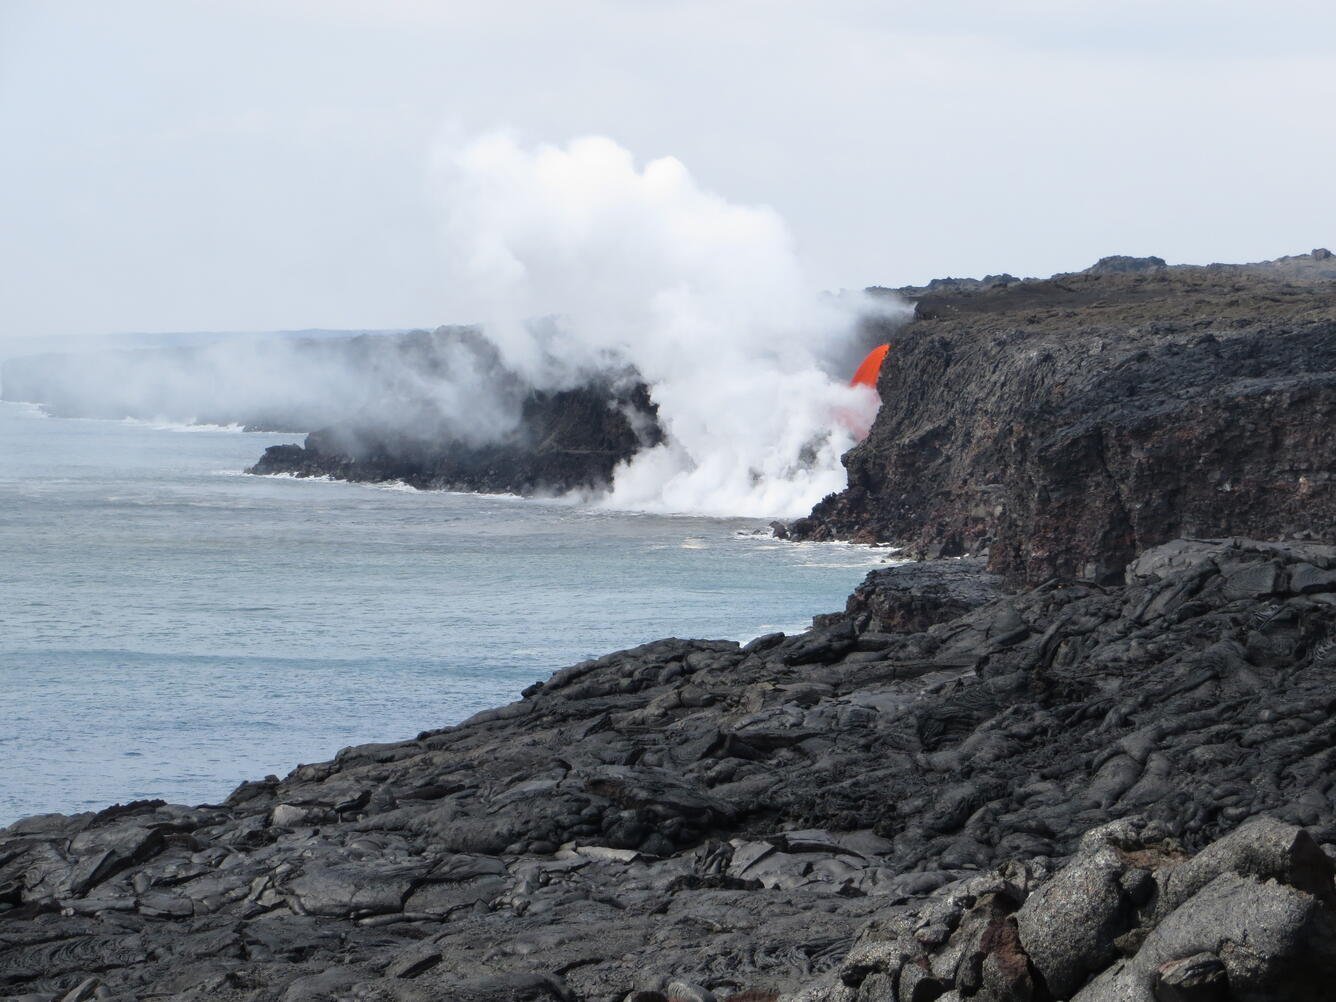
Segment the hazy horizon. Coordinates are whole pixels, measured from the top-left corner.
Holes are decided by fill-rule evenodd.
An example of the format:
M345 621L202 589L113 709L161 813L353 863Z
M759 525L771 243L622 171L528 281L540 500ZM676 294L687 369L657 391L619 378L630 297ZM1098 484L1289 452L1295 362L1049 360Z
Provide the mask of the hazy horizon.
M568 10L531 2L444 5L423 0L258 2L13 0L0 8L0 270L0 335L401 328L472 322L467 286L443 232L453 208L441 165L483 136L508 134L522 150L565 149L582 136L606 136L630 154L638 170L669 157L709 196L780 219L808 284L831 291L1005 272L1032 277L1082 269L1106 254L1158 255L1173 263L1264 260L1332 243L1336 203L1325 174L1336 153L1336 131L1324 126L1336 97L1329 46L1336 10L1302 0L1267 5L1197 0L1174 5L1019 2L1002 13L978 0L940 6L843 1L815 8L801 3L588 0Z

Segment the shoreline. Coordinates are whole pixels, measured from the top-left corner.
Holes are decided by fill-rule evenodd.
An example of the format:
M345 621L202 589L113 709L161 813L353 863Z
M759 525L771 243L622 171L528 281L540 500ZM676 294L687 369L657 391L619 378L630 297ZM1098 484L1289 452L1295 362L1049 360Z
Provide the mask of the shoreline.
M822 551L868 553L868 559L839 564L851 572L872 570L899 565L907 561L897 560L892 555L895 551L883 547L837 541L828 543L784 543L769 535L762 535L759 528L750 532L738 528L711 540L709 544L699 548L708 549L732 539L747 545L764 545L771 542L818 554ZM169 793L157 794L147 792L136 796L129 796L76 806L54 805L48 810L38 810L16 815L0 815L0 830L33 817L58 815L72 818L95 815L132 803L166 798L164 802L178 803ZM808 616L802 621L765 623L742 633L717 635L711 639L744 644L763 634L778 631L791 635L801 633L810 628L812 617ZM336 661L349 668L366 663L366 656L349 654ZM278 655L255 655L243 657L238 655L237 660L259 660L275 662L300 659L295 657L288 659ZM654 516L658 518L691 518L712 522L736 523L743 519L720 519L713 516ZM154 657L170 657L189 662L208 657L200 654L178 655L155 654ZM315 758L336 755L342 745L325 745ZM401 731L367 738L371 740L394 741ZM383 485L351 482L351 487L379 488ZM424 718L418 726L442 726ZM231 787L219 789L216 799L221 800ZM95 651L88 654L104 655L116 653L109 651ZM560 670L560 666L541 669L549 673ZM287 767L286 772L302 767L300 763ZM324 663L331 663L334 659L324 656L319 659ZM540 653L542 645L537 645L529 652ZM651 644L656 638L650 637L643 642ZM685 548L698 548L683 542ZM234 777L233 783L241 781Z
M523 686L583 657L672 634L741 639L807 622L813 611L834 609L882 553L822 547L767 549L780 544L732 534L764 523L585 513L480 497L437 496L215 476L273 439L226 434L185 437L112 423L37 419L5 410L9 531L4 534L16 586L2 673L10 680L9 781L0 792L2 824L41 812L77 813L148 796L188 804L221 799L243 778L286 773L296 763L324 760L346 745L411 736L516 696ZM604 567L610 576L579 595L546 594L577 573L564 568ZM110 587L130 573L143 582L182 580L185 592L157 588L122 599ZM330 579L346 566L367 566L376 585L368 596L365 577ZM359 701L359 677L388 680ZM250 539L277 537L278 549L249 550ZM103 615L85 615L81 597L96 597ZM293 558L325 568L314 580ZM308 741L301 707L315 707ZM481 618L481 631L473 642L466 624ZM180 693L163 701L158 679ZM572 540L589 540L593 549L572 552ZM617 580L640 589L619 598ZM414 558L401 542L423 543ZM323 655L341 659L322 671ZM371 601L379 613L359 619ZM674 600L680 587L701 589ZM448 579L441 569L466 568Z
M965 983L937 962L988 926L998 929L978 959L1015 975L1003 999L1022 999L1024 985L1127 979L1133 969L1095 935L1085 880L1092 867L1133 897L1106 906L1149 945L1192 909L1215 916L1217 884L1269 878L1307 911L1294 936L1327 912L1313 879L1336 853L1336 809L1231 777L1301 770L1311 752L1289 720L1325 713L1336 674L1336 650L1315 639L1336 604L1336 547L1235 541L1170 543L1137 559L1124 586L1051 585L1010 594L975 561L900 565L871 573L841 613L803 634L734 642L663 640L562 669L512 703L407 741L352 747L286 777L244 782L222 804L193 808L131 803L90 816L30 818L0 832L0 984L56 999L93 977L110 998L185 991L251 999L324 997L353 990L413 999L426 992L481 999L618 999L636 991L687 999L686 992L850 1001L870 978L938 977L942 994ZM1279 949L1257 961L1266 978L1294 974L1293 958ZM1190 894L1175 882L1195 867L1210 877ZM1176 784L1161 762L1195 770L1191 785ZM1322 954L1300 963L1304 977L1326 973ZM1070 926L1077 958L1049 941ZM48 942L70 943L54 968ZM940 935L916 933L944 914ZM1297 661L1291 636L1309 637Z
M1042 280L943 281L915 291L916 315L895 337L878 386L884 404L867 439L844 456L849 486L786 529L801 539L905 542L907 556L938 558L877 569L807 631L738 642L664 639L571 665L524 690L521 699L409 740L345 747L333 759L242 784L221 804L190 808L147 802L78 817L31 818L0 832L0 988L36 1002L166 996L243 1002L455 998L479 1002L1153 1002L1282 998L1322 1002L1336 976L1336 472L1336 321L1331 254L1321 251L1251 266L1168 267L1158 258L1107 258L1085 271ZM423 475L453 484L453 466L387 450L363 474L423 460ZM328 429L329 452L288 446L293 461L356 461ZM526 484L534 471L512 450L503 481Z

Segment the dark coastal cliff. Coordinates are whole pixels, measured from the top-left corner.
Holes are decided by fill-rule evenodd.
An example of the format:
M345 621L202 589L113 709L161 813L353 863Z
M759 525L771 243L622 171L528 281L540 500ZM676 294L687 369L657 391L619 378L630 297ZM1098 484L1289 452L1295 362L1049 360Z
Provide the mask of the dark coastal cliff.
M1329 540L1336 531L1336 258L1320 252L1260 265L1165 268L1158 259L1110 258L1086 272L1023 282L1004 275L985 282L943 282L903 292L917 300L916 318L895 339L880 378L882 408L868 438L845 457L850 485L791 527L795 538L897 541L926 556L987 553L990 568L1014 581L1036 583L1054 575L1102 580L1115 577L1137 551L1179 536L1253 535L1270 538L1309 531Z
M248 473L330 477L357 482L400 481L418 488L530 495L544 491L559 493L580 489L599 489L610 483L615 465L663 439L656 418L657 409L643 383L636 382L623 389L598 379L583 386L563 391L530 391L521 401L516 425L494 441L474 442L458 438L450 429L427 422L405 428L358 421L326 427L307 436L304 444L269 447Z

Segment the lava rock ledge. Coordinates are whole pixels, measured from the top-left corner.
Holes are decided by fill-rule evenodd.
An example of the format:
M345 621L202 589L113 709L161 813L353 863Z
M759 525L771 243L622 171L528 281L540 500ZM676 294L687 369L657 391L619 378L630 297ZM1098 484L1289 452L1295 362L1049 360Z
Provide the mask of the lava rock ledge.
M1328 251L1254 265L1166 266L1158 259L1109 259L1082 273L1021 281L1004 275L982 283L949 281L900 292L916 301L915 319L895 336L878 384L883 404L868 437L845 457L849 484L787 529L794 538L894 542L921 556L983 555L992 571L1017 584L1035 585L1055 576L1116 583L1125 564L1146 549L1180 537L1250 536L1273 539L1302 534L1336 543L1336 268Z
M768 635L748 644L668 639L564 668L513 703L407 741L346 748L332 760L242 785L222 804L187 807L144 801L84 815L31 817L0 832L0 991L22 999L417 999L762 1002L777 1000L1020 1000L1327 999L1334 971L1331 855L1336 852L1336 548L1310 543L1181 540L1143 554L1117 584L1051 582L1012 595L987 576L910 563L872 573L845 610L800 636Z

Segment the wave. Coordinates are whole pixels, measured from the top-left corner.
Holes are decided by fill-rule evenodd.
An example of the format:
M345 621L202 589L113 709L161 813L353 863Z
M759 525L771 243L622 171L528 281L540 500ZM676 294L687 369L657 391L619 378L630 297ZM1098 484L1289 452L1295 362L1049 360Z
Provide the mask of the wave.
M355 488L414 494L424 494L422 490L402 480L378 481L360 481L337 477L329 474L307 475L283 471L259 474L246 472L235 474L260 478L342 485ZM559 498L527 497L509 493L491 493L447 490L430 492L448 496L492 499L500 501L524 501L534 503L569 503ZM215 471L216 476L226 474L231 471Z
M270 473L254 473L246 472L242 475L265 479L288 480L319 483L335 483L352 485L354 482L338 478L328 474L312 475L307 475L283 471Z
M247 430L242 423L220 424L186 422L163 419L145 419L130 417L123 417L116 423L149 430L194 433L243 433Z
M802 556L802 566L829 568L889 567L914 562L910 557L901 556L904 548L845 541L792 541L779 539L771 529L763 532L751 531L738 531L733 535L736 540L758 549L768 550L785 548Z
M220 424L159 418L149 419L130 417L96 417L52 415L43 402L29 401L7 401L0 401L0 406L12 408L25 416L38 417L46 419L113 424L158 431L213 433L243 433L247 430L242 423Z
M0 406L9 407L27 416L46 418L50 417L40 402L30 401L19 401L1 400Z

